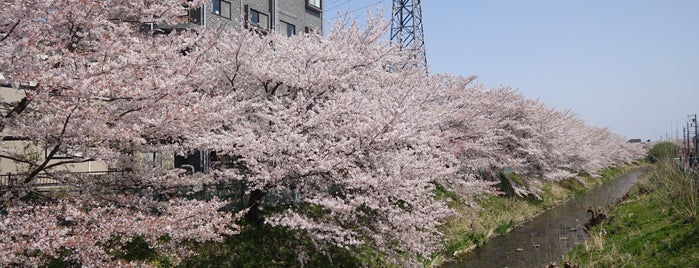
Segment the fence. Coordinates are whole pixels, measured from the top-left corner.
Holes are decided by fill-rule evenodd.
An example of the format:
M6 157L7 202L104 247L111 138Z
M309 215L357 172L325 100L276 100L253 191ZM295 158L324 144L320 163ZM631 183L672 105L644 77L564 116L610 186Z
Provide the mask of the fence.
M46 175L38 176L27 186L38 192L66 191L75 192L81 192L84 190L82 182L90 182L107 186L126 178L130 171L124 170L112 170L108 171L86 172L73 172L62 174L61 179L53 178ZM208 200L215 197L230 200L229 204L222 208L222 210L229 211L238 211L244 209L247 205L246 200L249 198L248 187L244 182L227 182L204 185L196 191L193 186L179 187L173 192L176 192L175 196L204 200ZM287 205L298 202L301 200L301 195L297 190L284 188L284 189L273 191L268 191L262 199L263 206L274 206ZM0 193L4 192L14 186L20 186L27 175L22 173L8 173L4 174L0 174ZM132 194L138 194L143 192L144 188L132 187L127 188L121 187L115 187L110 190ZM161 195L156 194L156 198L168 198Z
M94 180L95 178L105 180L110 179L115 180L113 179L123 178L127 171L121 170L112 170L108 171L82 172L76 172L64 173L74 178L69 182L62 180L43 174L37 175L29 184L30 187L38 188L36 190L48 190L49 187L66 187L77 186L76 183L81 178L91 177L90 179ZM0 174L0 187L9 187L21 185L23 180L28 176L28 174L22 173L7 173L5 174Z

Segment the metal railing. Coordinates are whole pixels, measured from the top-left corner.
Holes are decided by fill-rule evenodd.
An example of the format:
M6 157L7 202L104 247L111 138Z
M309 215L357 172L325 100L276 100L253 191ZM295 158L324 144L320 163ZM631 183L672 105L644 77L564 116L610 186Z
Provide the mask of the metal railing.
M29 175L25 173L12 173L0 174L0 193L4 192L13 187L28 187L37 192L66 191L73 192L82 192L84 188L83 181L98 185L102 183L109 191L114 191L133 194L138 194L145 190L141 187L113 187L128 176L132 172L127 170L110 170L108 171L78 172L70 172L59 174L53 177L46 175L39 175L26 185L22 185L22 181ZM249 198L248 187L244 182L223 182L205 185L196 190L190 186L183 186L175 190L175 196L197 199L211 199L215 197L230 200L229 204L221 209L229 211L238 211L244 209L247 205L247 199ZM288 205L301 201L301 195L297 190L285 188L281 190L268 191L264 196L261 202L266 206L273 206Z
M74 177L80 177L87 176L93 177L117 178L121 178L129 171L119 170L120 171L113 170L108 171L79 172L72 172L61 174L65 176L67 174ZM34 177L29 185L37 187L46 186L59 186L67 184L66 182L51 176L45 174L41 174ZM5 174L0 174L0 186L11 186L18 185L29 175L25 173L7 173Z

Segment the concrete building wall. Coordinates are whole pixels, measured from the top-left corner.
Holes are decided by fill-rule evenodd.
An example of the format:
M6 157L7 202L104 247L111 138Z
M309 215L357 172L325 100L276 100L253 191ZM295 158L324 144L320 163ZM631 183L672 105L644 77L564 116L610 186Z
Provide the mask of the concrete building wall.
M44 161L46 154L45 149L34 145L30 141L18 140L13 141L4 141L0 142L0 150L10 151L20 155L22 159L37 161ZM102 161L88 161L90 162L79 163L57 166L52 170L59 171L86 172L108 171L108 167L106 163ZM5 158L0 157L0 175L15 174L26 172L29 169L27 165ZM12 88L0 86L0 103L5 103L10 104L19 102L24 96L23 91ZM3 116L9 112L9 108L2 108L0 112ZM49 162L50 164L66 159L56 159ZM0 134L0 136L5 136L8 130L3 130Z
M235 25L240 27L255 24L251 21L254 16L250 13L259 12L261 19L259 29L265 32L276 31L280 33L286 33L288 24L294 25L295 33L300 33L312 31L323 33L322 24L323 15L322 8L322 0L215 0L204 5L201 12L197 14L202 17L203 24L207 27L214 27L221 24L228 24Z

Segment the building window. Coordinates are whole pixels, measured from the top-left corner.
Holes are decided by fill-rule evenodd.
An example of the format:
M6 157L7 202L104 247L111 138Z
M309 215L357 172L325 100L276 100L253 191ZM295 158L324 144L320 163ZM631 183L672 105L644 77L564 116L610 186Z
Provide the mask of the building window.
M230 19L231 17L231 3L227 1L221 0L214 0L213 3L213 13L221 16L225 18Z
M289 37L292 36L296 34L296 30L295 25L288 23L284 21L280 21L279 26L278 33L281 34L285 34Z
M287 36L291 36L296 34L296 30L295 25L291 24L287 24Z
M319 11L320 11L322 7L321 4L321 0L307 0L307 5L312 8L317 9Z
M268 15L267 15L256 10L250 9L249 12L249 21L252 26L255 26L266 30L269 29L269 22Z
M202 21L203 16L203 12L202 14L203 9L201 7L199 8L190 8L188 11L189 24L190 23L199 25L203 25L203 19Z

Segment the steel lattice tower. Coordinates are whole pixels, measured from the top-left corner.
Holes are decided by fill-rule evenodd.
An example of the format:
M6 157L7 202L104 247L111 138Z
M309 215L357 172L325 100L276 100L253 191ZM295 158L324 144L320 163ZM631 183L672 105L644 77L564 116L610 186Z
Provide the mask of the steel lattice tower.
M422 21L421 0L393 0L392 12L391 41L398 44L402 47L413 51L413 57L417 60L416 67L424 68L427 72L427 67L425 41Z

